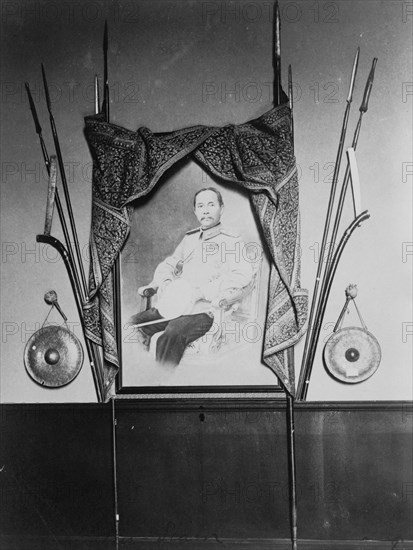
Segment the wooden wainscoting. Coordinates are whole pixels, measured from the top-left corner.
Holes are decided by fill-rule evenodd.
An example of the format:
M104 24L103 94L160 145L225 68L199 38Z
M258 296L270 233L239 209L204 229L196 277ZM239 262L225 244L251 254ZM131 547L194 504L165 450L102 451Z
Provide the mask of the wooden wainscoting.
M103 550L120 548L137 549L290 549L286 414L284 400L201 399L157 400L118 399L115 403L117 452L116 459L119 535L117 547L115 537L115 502L112 433L112 405L83 404L5 405L1 406L1 530L0 547L5 550ZM411 402L366 402L362 403L304 403L296 405L296 435L299 549L349 549L374 548L386 550L413 548L413 452L413 407Z

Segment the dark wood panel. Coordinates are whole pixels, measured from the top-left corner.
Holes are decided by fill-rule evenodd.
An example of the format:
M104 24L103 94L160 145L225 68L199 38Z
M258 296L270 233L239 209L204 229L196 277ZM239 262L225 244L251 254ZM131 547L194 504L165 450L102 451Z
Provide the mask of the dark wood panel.
M302 519L300 535L306 538L400 540L413 538L412 457L412 435L411 420L402 422L402 411L353 411L337 411L334 415L327 411L318 418L299 411L297 415L297 470L299 493L299 515Z
M112 435L111 411L109 407L77 405L7 405L2 407L1 422L1 514L0 518L2 534L87 536L112 536L114 529L112 455L111 451Z
M120 533L124 536L167 536L208 538L274 536L274 520L280 527L280 532L288 537L288 508L281 506L279 516L274 515L273 503L281 493L283 501L288 503L286 480L287 465L285 452L284 412L275 413L279 418L267 415L256 422L257 414L201 409L183 412L140 412L138 416L136 412L119 410L117 416L117 435L120 513Z
M289 537L288 493L285 402L264 400L202 399L141 401L121 399L116 401L120 547L143 549L173 544L175 548L236 548L242 543L247 548L283 548ZM299 529L300 548L412 548L413 488L412 455L413 408L411 403L304 403L296 405L296 427ZM38 548L114 548L114 504L112 450L112 405L77 405L4 405L1 409L1 547L13 549Z

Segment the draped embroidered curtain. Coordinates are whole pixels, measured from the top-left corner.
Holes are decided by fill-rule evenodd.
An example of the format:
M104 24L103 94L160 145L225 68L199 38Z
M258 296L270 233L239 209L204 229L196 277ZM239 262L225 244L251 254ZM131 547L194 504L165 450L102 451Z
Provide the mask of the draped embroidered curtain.
M90 301L83 309L87 334L90 339L103 347L105 393L107 398L119 367L114 316L113 267L128 236L133 202L148 194L168 168L185 156L192 156L213 176L247 189L261 226L261 233L270 253L271 263L268 304L263 350L263 361L278 377L285 388L291 395L295 394L294 367L287 360L286 350L297 342L303 333L307 310L307 292L300 288L299 190L291 131L291 114L287 104L282 104L256 119L243 124L218 127L197 126L169 133L156 134L145 128L140 128L135 132L105 122L102 115L87 116L85 132L93 159L91 250L91 264L89 286Z

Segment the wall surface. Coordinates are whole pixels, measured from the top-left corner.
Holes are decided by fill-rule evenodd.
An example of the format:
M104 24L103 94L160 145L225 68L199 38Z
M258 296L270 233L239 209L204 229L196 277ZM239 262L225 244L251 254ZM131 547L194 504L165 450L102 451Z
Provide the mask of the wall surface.
M272 106L272 14L270 2L165 0L131 2L22 0L2 3L2 153L1 210L2 250L1 321L2 325L1 398L3 402L84 402L96 400L90 368L86 363L74 383L57 390L47 390L33 383L22 365L25 342L42 324L48 311L42 295L53 287L76 335L82 335L65 269L53 250L35 243L35 235L43 230L47 180L24 89L24 81L30 82L49 152L52 144L41 81L40 61L45 65L69 183L80 242L88 269L87 246L89 235L91 195L91 160L83 134L83 117L93 112L93 74L102 75L102 37L105 18L110 28L109 63L112 122L131 129L144 125L155 131L168 131L196 124L221 125L244 122L265 112ZM320 344L308 397L312 400L383 400L412 399L411 225L412 15L410 1L310 1L280 2L282 25L282 68L285 88L289 63L293 66L295 142L301 185L302 243L302 285L312 290L330 188L329 182L336 153L354 53L358 45L362 49L347 142L351 142L365 83L374 56L379 58L368 112L364 117L357 153L363 207L368 209L372 217L356 231L345 250L331 294L322 333L322 341L330 334L344 302L344 288L351 282L359 284L358 305L370 331L377 337L382 349L382 362L375 376L360 385L343 385L330 378L322 366ZM344 212L343 229L352 219L350 196ZM52 233L61 239L61 230L56 216ZM351 313L344 322L355 325L359 320ZM59 315L53 313L48 321L60 323ZM303 343L296 352L298 370Z

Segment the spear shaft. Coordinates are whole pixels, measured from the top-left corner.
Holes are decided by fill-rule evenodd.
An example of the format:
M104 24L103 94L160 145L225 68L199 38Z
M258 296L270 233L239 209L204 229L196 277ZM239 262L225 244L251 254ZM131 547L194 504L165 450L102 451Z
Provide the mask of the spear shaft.
M30 108L34 122L36 132L39 138L40 143L47 170L50 164L49 158L43 138L42 133L42 129L38 118L36 109L31 93L29 85L26 81L25 86L28 97Z
M290 508L291 536L292 546L292 550L297 550L297 536L298 526L297 503L297 486L296 469L295 446L295 431L294 408L295 398L288 392L286 392L287 404L287 419L288 441L289 469L289 486ZM288 66L288 100L289 104L291 121L290 125L291 141L294 153L294 133L293 110L293 94L292 71L291 65ZM295 371L294 351L294 347L292 346L286 350L286 359L289 370Z
M70 225L73 236L75 253L79 268L82 296L85 301L87 298L87 287L79 243L76 228L69 192L62 155L54 118L51 108L51 104L44 66L42 65L42 73L45 91L47 106L50 118L50 123L59 166L60 173L66 202Z
M99 84L99 80L97 75L95 75L94 84L94 98L95 110L95 114L98 114L100 110L100 103Z
M295 433L294 406L295 400L293 396L287 392L287 417L288 439L289 461L289 478L290 508L291 533L292 545L292 550L297 550L297 532L298 528L297 521L297 490L296 467L295 440ZM294 347L288 348L288 360L293 362L290 364L294 365Z
M343 119L334 170L329 200L327 210L327 214L323 234L313 294L308 323L308 327L303 354L301 374L305 373L308 353L314 339L313 331L314 317L317 310L316 306L319 296L319 290L323 267L323 260L326 248L337 187L338 177L341 164L351 105L359 59L360 48L357 49L353 63L346 108ZM298 386L298 393L299 399L304 390L304 379L301 375Z
M293 89L292 74L292 70L291 65L289 65L288 70L288 92L289 104L291 120L291 124L290 128L291 132L291 140L294 146L294 128L293 107Z
M110 115L109 110L109 95L108 72L108 28L107 21L105 21L104 36L103 42L104 64L104 81L103 85L104 89L104 95L102 107L102 112L104 113L106 122L109 122Z
M274 54L274 69L275 73L274 84L274 101L275 107L279 105L281 101L282 92L281 73L281 27L280 14L278 0L277 0L275 4L274 23L274 39L275 43Z

